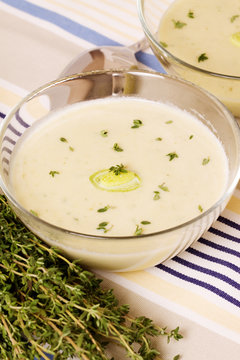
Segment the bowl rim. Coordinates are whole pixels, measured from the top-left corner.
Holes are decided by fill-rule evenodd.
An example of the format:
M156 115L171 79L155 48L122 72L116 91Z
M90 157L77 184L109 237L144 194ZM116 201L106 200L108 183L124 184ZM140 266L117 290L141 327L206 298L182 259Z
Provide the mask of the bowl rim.
M235 171L235 175L231 183L227 188L219 199L207 210L195 217L176 226L153 232L136 236L136 235L121 236L99 235L88 234L70 230L53 224L33 214L21 205L17 200L7 185L6 186L2 174L2 168L0 168L0 187L7 199L14 207L34 221L38 221L40 225L47 226L51 229L62 232L69 235L73 235L80 238L84 238L108 240L136 240L160 235L173 232L199 221L212 212L228 199L232 194L237 185L240 178L240 155L239 157L238 166ZM2 143L3 131L9 120L25 102L26 102L41 94L45 90L59 84L94 75L103 75L108 74L112 76L129 74L141 76L143 74L146 76L169 79L175 82L178 82L197 89L205 95L223 112L227 115L232 127L236 130L239 148L240 150L240 128L237 121L232 114L222 102L218 98L199 86L178 77L149 70L140 69L142 70L98 70L75 74L56 79L44 84L23 97L22 100L13 107L2 121L0 125L0 144Z
M156 41L146 22L144 14L144 0L137 0L137 4L138 16L144 32L151 46L151 42L157 48L159 48L166 58L172 58L175 62L180 64L192 70L203 73L205 75L221 78L231 80L240 80L240 76L224 74L204 69L191 64L181 59L174 55L161 45L160 42Z

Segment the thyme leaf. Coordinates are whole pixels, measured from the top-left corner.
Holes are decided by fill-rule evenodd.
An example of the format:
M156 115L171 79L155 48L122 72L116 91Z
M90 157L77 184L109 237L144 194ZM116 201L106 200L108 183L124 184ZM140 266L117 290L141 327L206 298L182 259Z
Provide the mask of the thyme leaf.
M176 21L177 20L172 20L174 24L174 27L178 29L180 29L187 25L187 24L178 20Z
M68 143L68 140L64 137L60 137L60 141L66 143ZM69 150L72 151L74 151L74 148L71 146L69 146Z
M128 172L123 164L119 164L121 165L112 166L109 168L109 172L110 171L114 172L115 175L118 175L122 173L126 173Z
M139 225L136 225L136 229L134 235L134 236L138 236L142 234L143 230Z
M108 228L106 228L109 223L107 222L103 222L99 223L99 224L97 228L97 230L103 230L105 234L107 232L111 229L111 227L107 229Z
M189 9L188 14L187 16L192 19L195 18L194 13L191 9L190 11Z
M159 200L160 198L160 192L158 191L154 191L153 201L154 200Z
M34 210L30 209L30 211L34 216L39 217L39 214Z
M173 152L169 153L165 156L169 156L169 161L171 161L175 158L178 158L179 157L176 152Z
M202 62L208 59L208 55L207 57L206 53L202 53L198 58L198 62Z
M134 119L136 120L133 120L133 125L130 127L132 128L135 129L133 128L138 128L143 125L142 121L138 119Z
M110 207L109 205L106 206L102 208L99 208L97 211L97 212L102 213L102 212L106 212Z
M210 158L208 156L206 159L205 157L202 161L202 165L206 165L210 162Z
M119 143L115 143L113 146L113 149L118 152L122 152L124 150L117 144Z
M234 15L230 18L230 22L233 23L240 15Z
M167 187L165 183L163 183L157 187L161 188L160 189L166 192L169 192L169 188Z
M68 142L66 138L62 137L60 137L60 141L63 142Z
M160 41L160 45L165 48L169 47L168 46L168 44L166 42Z
M100 134L102 137L107 137L108 135L108 130L102 130L101 129Z
M50 174L52 177L56 177L54 176L61 173L58 171L52 170L49 172L49 176Z

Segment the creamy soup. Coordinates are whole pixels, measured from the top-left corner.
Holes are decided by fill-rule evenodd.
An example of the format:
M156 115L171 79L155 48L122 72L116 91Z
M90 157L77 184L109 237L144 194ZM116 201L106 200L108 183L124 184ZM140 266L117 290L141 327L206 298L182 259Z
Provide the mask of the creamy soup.
M119 236L138 235L163 230L180 224L191 219L205 211L219 199L225 190L228 176L228 163L223 147L211 131L196 118L186 112L169 105L135 98L110 99L91 101L70 106L64 111L56 113L28 129L24 134L14 150L10 166L10 175L12 188L18 201L33 214L51 223L67 229L89 234L111 236Z
M232 0L228 1L224 0L177 0L171 5L166 13L162 18L159 30L159 36L166 48L168 50L179 58L193 65L218 73L231 75L240 76L239 58L240 50L240 4L239 0Z
M212 72L240 77L240 4L239 0L176 0L170 6L162 18L159 27L159 38L163 46L172 54L178 58L190 64ZM240 103L239 98L240 86L240 81L221 78L221 82L216 78L204 75L202 72L197 73L185 68L178 68L179 75L205 88L221 99L230 109L235 115L240 116Z

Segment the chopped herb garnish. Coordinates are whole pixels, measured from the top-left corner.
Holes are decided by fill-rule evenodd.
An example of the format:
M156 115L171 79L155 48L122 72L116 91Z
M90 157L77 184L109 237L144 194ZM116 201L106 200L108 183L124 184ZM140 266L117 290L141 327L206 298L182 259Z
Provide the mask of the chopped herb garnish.
M58 171L53 171L53 170L49 172L49 176L50 174L53 178L56 174L60 174L60 172Z
M209 156L208 158L204 158L202 162L202 165L205 165L209 163L210 159Z
M98 229L101 228L101 229L106 227L108 224L108 222L101 222L100 224L99 222Z
M141 224L146 225L151 224L151 222L146 220L142 221L141 220Z
M119 164L121 165L112 166L109 168L109 172L110 171L114 172L115 175L118 175L122 173L127 173L128 171L126 170L124 165L123 164Z
M195 135L190 135L189 137L190 141L194 136Z
M176 21L177 20L172 20L174 24L174 27L180 29L187 25L187 24L178 20Z
M165 48L169 46L168 45L166 42L160 41L160 45Z
M138 128L143 125L142 121L138 119L134 119L136 120L133 120L133 126L132 124L131 128Z
M104 207L97 210L97 212L101 213L104 212L105 212L111 207L108 205Z
M188 15L189 18L194 18L195 17L193 11L191 10L189 10Z
M162 138L160 137L158 137L154 140L158 141L162 141Z
M160 185L157 186L162 190L166 192L169 192L169 188L167 187L165 183L163 183Z
M62 137L60 139L61 142L68 143L68 140L66 138ZM69 146L69 150L72 151L74 151L74 148L71 146Z
M99 223L99 224L97 228L97 230L103 230L104 232L105 233L109 231L112 227L111 225L111 227L107 229L106 226L110 223L106 222L103 222Z
M113 147L114 150L118 152L122 152L124 150L117 144L119 143L115 143Z
M203 209L201 205L199 205L198 208L200 212L203 212Z
M154 195L153 200L159 200L160 198L160 192L158 191L154 191Z
M174 356L173 360L179 360L180 359L180 355L179 354L175 356Z
M240 15L233 15L230 19L231 23L233 23Z
M106 130L101 130L100 135L103 137L107 137L108 135L108 131Z
M62 137L60 139L61 142L68 142L66 138Z
M137 236L141 235L143 231L144 230L140 227L138 226L140 225L136 225L136 229L134 235Z
M202 62L208 59L208 55L207 57L206 53L202 53L198 58L198 62Z
M173 123L173 120L169 120L164 123L169 124Z
M175 158L178 158L179 157L176 152L173 152L168 154L165 156L169 156L169 161L171 161Z
M34 216L39 217L39 214L35 211L31 209L30 211Z

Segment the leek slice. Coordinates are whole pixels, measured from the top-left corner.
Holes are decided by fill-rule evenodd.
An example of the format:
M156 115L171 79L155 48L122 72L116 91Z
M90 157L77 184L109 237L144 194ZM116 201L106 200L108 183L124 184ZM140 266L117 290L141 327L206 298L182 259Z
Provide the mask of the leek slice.
M231 41L233 45L234 43L234 45L239 47L240 45L240 32L237 32L231 35Z
M108 169L104 169L96 172L92 175L91 175L89 179L92 183L93 185L102 190L104 190L114 192L124 192L131 191L136 189L140 186L141 180L139 176L135 173L132 171L127 171L116 175L116 174Z

